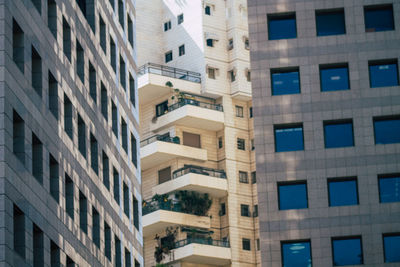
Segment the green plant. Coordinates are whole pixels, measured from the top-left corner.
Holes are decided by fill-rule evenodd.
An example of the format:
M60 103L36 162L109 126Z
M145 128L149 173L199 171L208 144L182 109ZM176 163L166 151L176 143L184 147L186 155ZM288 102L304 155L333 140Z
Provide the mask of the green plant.
M177 198L179 205L180 203L181 211L183 212L192 214L200 216L206 216L206 215L212 204L212 200L210 199L208 194L203 194L196 192L192 191L188 191L184 190L186 191L179 191L175 194L176 200Z
M166 228L166 234L165 236L161 238L157 233L154 240L157 240L157 247L155 247L155 250L154 255L155 259L158 264L165 258L164 254L168 254L171 250L175 248L175 241L178 229L179 228L177 228L170 227Z

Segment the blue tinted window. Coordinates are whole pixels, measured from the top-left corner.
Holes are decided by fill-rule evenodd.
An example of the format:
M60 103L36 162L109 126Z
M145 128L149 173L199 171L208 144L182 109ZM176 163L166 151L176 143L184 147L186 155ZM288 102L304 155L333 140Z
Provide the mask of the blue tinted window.
M394 30L394 28L393 9L391 5L389 6L381 6L366 7L364 10L365 24L366 32L374 32L383 31Z
M357 237L358 238L340 239L336 239L332 240L333 254L333 265L338 266L352 265L356 265L363 264L363 256L361 242L361 238Z
M329 206L337 206L358 205L358 197L357 182L354 178L353 180L328 180L329 198Z
M400 118L394 118L392 119L375 119L374 121L374 125L375 143L378 144L383 144L400 143Z
M349 80L348 67L346 66L342 66L344 67L333 67L321 68L320 71L321 87L321 91L327 91L346 90L350 89Z
M292 127L276 127L275 130L275 148L276 152L295 151L304 150L303 137L303 130L302 126L296 126Z
M288 15L269 15L268 18L268 24L269 40L287 39L296 38L297 36L296 23L296 19L295 14L290 14Z
M296 94L300 93L300 86L299 71L297 70L293 70L289 71L285 70L272 70L271 73L272 91L272 95L277 95Z
M301 209L308 208L307 192L307 188L306 183L301 183L297 184L279 184L278 186L279 204L279 209L282 210L297 209Z
M334 122L336 123L325 123L324 125L325 143L325 148L334 148L354 146L353 133L353 127L352 122L348 122L338 123Z
M316 20L317 36L324 36L333 35L344 34L346 33L344 13L344 10L339 10L337 11L322 11L316 12Z
M285 267L311 267L312 265L311 252L311 246L309 241L306 241L302 242L285 242L281 244L283 265Z
M399 85L398 78L398 72L397 61L396 63L380 64L378 64L370 63L369 67L370 83L370 87L373 88L378 87L395 86Z
M383 177L379 178L379 193L380 201L381 203L400 202L400 175L396 176L398 177Z
M400 233L396 235L385 236L383 237L384 245L384 256L385 262L400 262Z

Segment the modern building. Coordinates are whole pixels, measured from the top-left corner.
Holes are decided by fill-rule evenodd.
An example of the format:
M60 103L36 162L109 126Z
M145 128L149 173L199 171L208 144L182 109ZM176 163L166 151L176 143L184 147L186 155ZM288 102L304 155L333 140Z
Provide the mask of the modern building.
M0 219L0 266L143 266L141 220L141 193L140 166L138 158L138 109L136 85L135 8L134 1L110 0L15 0L1 2L1 85L0 125L1 130Z
M141 146L140 150L143 204L143 226L145 266L155 266L157 262L173 266L255 266L260 260L258 248L258 229L255 162L250 76L247 10L246 0L195 0L185 1L163 0L137 0L137 29L139 70L138 79Z
M400 2L388 0L347 1L248 0L256 156L262 266L340 266L344 265L367 266L400 266L400 95L398 62L400 53Z

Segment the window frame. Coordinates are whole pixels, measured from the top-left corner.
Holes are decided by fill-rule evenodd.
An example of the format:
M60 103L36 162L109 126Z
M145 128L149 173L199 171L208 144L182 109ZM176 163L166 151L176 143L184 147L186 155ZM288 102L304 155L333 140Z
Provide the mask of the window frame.
M400 183L400 173L392 173L390 174L378 174L378 190L379 202L380 204L391 203L400 203L400 199L399 197L399 201L388 201L382 202L381 192L381 186L380 181L384 179L398 178Z
M251 251L251 240L247 238L242 238L242 250L249 251ZM248 249L247 246L247 242L248 244ZM245 243L246 241L246 245Z
M171 50L165 53L165 63L169 63L169 62L173 61L173 51ZM170 59L169 57L170 55Z
M400 262L400 260L398 261L387 261L386 250L385 241L385 237L400 237L400 232L394 232L390 233L383 233L382 236L382 243L383 251L384 263L391 263Z
M239 182L242 183L248 184L249 182L248 176L248 172L246 171L239 171L238 174Z
M364 264L364 256L363 247L362 236L360 235L355 235L353 236L347 236L331 237L332 263L333 266L342 266L351 265L353 264L336 265L334 261L335 260L334 247L334 241L346 240L359 239L360 241L361 260L361 265ZM356 265L358 265L357 263Z
M324 145L325 149L331 149L340 148L353 147L355 146L355 142L354 129L353 120L351 119L342 119L338 120L329 120L323 121L324 140ZM352 145L346 146L333 146L327 147L327 140L326 135L327 137L327 131L326 126L340 125L344 125L346 124L351 124L352 138Z
M210 16L211 16L211 6L210 5L206 5L204 9L204 14Z
M309 256L311 260L311 267L312 265L312 246L311 239L300 239L298 240L286 240L280 241L280 245L281 257L282 266L286 266L285 263L284 251L283 248L285 244L291 244L304 243L308 243L309 245Z
M267 14L267 21L268 35L268 39L269 41L276 40L281 40L294 39L298 38L297 22L296 13L296 12L287 12L283 13L277 13ZM287 37L283 38L275 38L271 37L271 24L270 26L272 20L294 20L294 36L292 36L288 38Z
M364 6L363 11L364 20L364 24L365 32L368 33L373 32L392 31L396 30L393 6L393 4L377 4L375 5L370 5ZM372 28L367 28L367 15L366 17L367 11L385 10L386 9L391 9L392 20L393 24L393 28L392 29L384 30L376 30L372 31Z
M323 9L315 10L315 18L316 32L316 36L318 37L329 36L344 35L347 33L346 24L345 13L345 9L343 8L337 8L333 9ZM331 34L319 34L318 28L318 16L329 15L335 15L333 14L338 14L343 15L343 23L344 29L343 33ZM336 22L335 20L335 24L337 24Z
M368 68L369 80L369 84L370 88L378 88L387 87L398 86L400 85L399 68L398 62L397 58L393 58L391 59L384 59L372 60L368 61ZM371 67L376 66L382 66L385 65L395 65L396 67L396 74L397 84L393 85L387 85L373 86L372 83L372 76Z
M288 152L305 151L304 132L304 128L303 123L292 123L290 124L277 124L273 126L274 134L275 152L275 153ZM292 150L284 150L278 151L277 146L276 132L277 130L288 129L294 129L296 128L301 128L302 130L302 149Z
M245 151L246 149L246 143L244 138L239 138L238 136L237 141L237 149L240 150Z
M235 116L239 118L243 118L244 116L244 111L243 106L235 105Z
M179 54L178 52L179 56L181 56L185 55L185 45L183 44L178 47Z
M171 20L167 20L169 21L164 22L164 32L166 32L172 29L172 25Z
M182 13L178 15L177 16L177 24L179 25L183 23L184 21L184 14Z
M359 197L358 181L357 177L353 176L355 177L342 177L328 178L327 180L328 202L328 206L330 207L334 207L351 206L355 206L360 204ZM331 202L331 196L330 183L341 182L353 182L351 181L355 181L356 189L356 195L357 203L355 204L337 205L335 205L333 206Z
M301 88L301 83L300 70L299 66L294 66L296 67L275 68L270 69L270 73L271 91L271 96L272 96L293 95L302 93ZM277 90L274 90L274 74L295 73L293 72L297 72L298 78L298 92L282 93L275 93L273 92Z
M241 217L251 217L251 215L250 206L247 204L240 204L240 213Z
M399 142L386 142L382 143L382 142L377 143L376 128L376 127L375 123L381 121L395 121L399 120L399 124L400 122L400 114L398 115L378 116L374 117L373 117L372 121L373 121L374 141L374 144L377 145L384 145L399 144Z
M306 180L301 180L299 181L283 181L277 182L278 203L278 209L279 211L296 210L301 210L308 209L309 207L308 187L308 184ZM281 209L281 205L280 200L281 194L279 188L280 190L280 186L292 186L295 185L305 185L306 206L305 208L297 208Z
M350 75L349 71L349 67L348 63L336 63L332 64L320 64L319 67L320 88L320 91L323 92L343 91L351 90ZM324 90L322 75L322 71L327 70L339 69L340 68L346 68L347 70L347 78L348 88L344 89L328 90Z

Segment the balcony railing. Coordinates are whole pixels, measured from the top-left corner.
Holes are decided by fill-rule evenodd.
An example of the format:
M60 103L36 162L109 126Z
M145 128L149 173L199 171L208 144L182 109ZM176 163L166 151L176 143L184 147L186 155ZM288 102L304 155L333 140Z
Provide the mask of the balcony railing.
M158 210L162 210L179 212L183 212L179 203L170 199L166 199L164 202L158 201L146 201L143 203L142 212L143 216L156 211Z
M158 141L167 142L171 143L180 144L180 140L179 137L174 137L159 135L155 135L153 136L148 138L140 142L140 147L143 147L154 142Z
M200 83L201 83L201 74L196 72L193 72L185 70L157 64L152 63L148 63L139 68L138 75L143 75L147 73L155 74L163 76L169 77L186 80L191 82Z
M223 247L229 248L230 246L229 241L221 240L214 240L210 238L187 238L189 239L181 240L175 242L175 249L178 248L183 247L190 244L194 243L197 244L201 244L214 246Z
M209 168L199 166L191 165L186 165L185 167L178 169L173 172L173 179L175 179L189 173L192 173L204 175L211 176L213 177L226 179L226 174L224 170L220 170Z
M223 112L223 106L220 104L215 104L203 102L191 99L183 99L178 102L169 106L167 111L161 114L157 114L157 117L163 116L169 112L171 112L182 107L186 105L190 105L197 106L203 108L219 111Z

